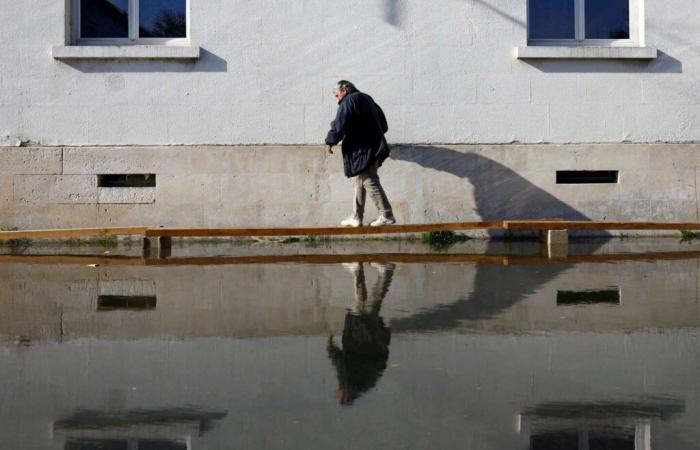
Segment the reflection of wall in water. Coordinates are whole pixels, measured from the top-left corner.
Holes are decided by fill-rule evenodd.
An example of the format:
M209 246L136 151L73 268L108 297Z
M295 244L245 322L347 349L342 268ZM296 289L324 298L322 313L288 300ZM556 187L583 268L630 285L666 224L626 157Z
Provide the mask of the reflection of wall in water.
M551 414L523 419L520 433L514 421L542 405L608 405L654 405L669 403L674 409L668 414L638 414L640 407L628 408L628 417L605 418L609 421L648 420L653 449L691 450L697 447L697 424L700 419L700 351L700 339L695 330L667 330L663 332L643 332L602 334L553 332L539 335L458 334L394 334L387 367L375 388L341 411L334 394L337 385L336 374L326 358L326 336L273 338L110 341L83 339L63 343L3 344L0 353L2 407L0 411L0 429L8 448L57 448L65 437L80 437L74 428L59 434L55 424L75 416L76 411L102 411L117 415L130 411L164 411L184 405L195 405L199 411L227 411L198 441L199 448L210 450L237 448L289 449L293 448L335 448L330 444L352 433L349 449L372 448L378 442L390 442L408 448L527 450L532 430L541 432ZM179 425L156 437L179 440L187 427ZM115 437L111 426L103 437Z
M354 292L352 276L339 265L253 265L154 267L104 267L24 265L2 265L0 269L0 281L5 288L0 293L3 314L0 318L0 335L9 341L25 335L30 340L67 340L85 337L120 339L213 336L255 337L294 334L323 335L341 330L345 309L351 306ZM613 331L699 326L700 310L696 290L698 279L697 260L604 264L503 266L464 264L399 264L391 287L382 307L382 315L396 332L429 329L476 329L512 333L547 330ZM619 289L620 302L567 305L556 301L560 291L581 292L590 290ZM143 309L127 301L117 308L100 308L99 296L141 298ZM374 283L375 272L368 270L368 283Z

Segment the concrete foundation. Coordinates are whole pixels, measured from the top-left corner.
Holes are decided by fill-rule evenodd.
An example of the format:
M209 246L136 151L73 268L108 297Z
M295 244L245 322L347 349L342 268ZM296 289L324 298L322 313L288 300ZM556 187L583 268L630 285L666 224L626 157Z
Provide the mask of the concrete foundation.
M330 157L318 146L175 146L167 147L0 147L0 226L24 229L130 225L209 227L290 226L334 226L352 210L352 190L343 173L339 152ZM484 220L558 218L573 220L628 221L698 221L697 171L700 161L699 144L643 144L541 145L393 146L392 156L379 171L399 223L418 223ZM556 184L557 170L618 170L618 182L609 184ZM155 174L156 187L101 187L97 176L107 174ZM377 213L371 205L366 215L369 220Z

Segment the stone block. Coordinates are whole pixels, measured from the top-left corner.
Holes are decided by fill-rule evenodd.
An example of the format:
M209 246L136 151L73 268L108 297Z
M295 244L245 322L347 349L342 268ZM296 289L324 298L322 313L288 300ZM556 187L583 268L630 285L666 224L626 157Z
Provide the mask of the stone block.
M640 171L645 171L652 167L658 167L650 163L651 159L651 147L648 145L632 144L592 144L588 145L576 145L573 151L575 158L575 170L619 170L622 177L623 174L630 174L633 176L639 176Z
M190 147L91 147L65 148L63 158L63 174L110 174L149 173L161 174L168 173L188 173L192 171L189 166L191 154L194 150Z
M628 173L625 177L620 179L620 194L622 199L635 198L639 199L646 198L653 200L696 200L697 194L695 185L696 181L695 176L697 171L693 170L651 170L645 173Z
M623 116L623 108L619 105L608 105L604 108L596 104L577 103L573 105L554 104L550 106L549 118L550 124L550 132L549 137L552 142L618 142L624 139Z
M700 140L700 111L693 105L686 103L679 104L659 103L657 104L627 105L623 109L624 129L624 136L625 140L636 142L687 142Z
M16 175L14 179L14 202L29 204L56 203L97 203L97 177L93 175Z
M493 76L482 76L478 78L476 89L476 102L480 104L498 103L500 104L527 103L531 102L531 93L530 80L522 76L508 75L497 75Z
M54 105L34 105L22 107L22 134L25 139L41 143L43 145L56 145L85 144L90 141L88 133L88 111L86 107L74 105L58 104ZM119 131L123 134L123 129Z
M36 147L0 147L0 174L60 174L62 169L62 149L58 148Z
M194 105L172 105L168 107L167 135L168 143L176 145L209 144L226 144L231 142L231 109L228 105L196 104ZM191 119L197 116L197 120Z
M0 175L0 207L6 207L12 204L13 200L13 175Z
M314 203L318 202L321 196L320 185L316 176L303 177L293 173L269 175L259 174L242 174L222 176L221 192L223 205L250 205L259 204L264 206L276 204L281 205L289 205L290 209L295 209L290 205Z
M88 119L87 130L90 144L97 145L158 145L166 142L167 128L168 107L152 105L101 105L88 107Z
M232 106L231 111L232 135L233 141L243 144L301 144L304 140L304 105L268 105L239 103Z
M2 224L5 226L17 227L21 229L71 228L93 227L97 222L97 209L95 204L21 204L15 203L12 208L8 213L3 215Z
M497 104L486 104L476 108L469 105L458 105L454 107L454 123L453 128L455 132L453 139L454 142L482 143L539 142L548 141L548 105L528 104L507 105ZM511 124L504 127L503 124Z
M683 74L683 75L672 77L654 77L646 78L641 81L643 93L643 103L656 105L661 104L690 104L697 105L698 100L697 95L692 95L700 90L700 80L696 77Z
M112 188L98 187L98 203L105 204L109 203L113 204L122 203L120 204L149 203L154 203L156 196L156 188Z
M533 103L544 104L557 104L574 105L580 102L586 96L586 87L581 81L581 75L578 73L559 73L555 74L538 72L531 76L531 99Z
M158 176L155 192L159 204L170 205L178 205L183 204L183 199L186 199L186 203L210 204L212 203L217 204L221 202L221 175L217 174L170 174Z
M690 221L695 222L700 220L700 215L697 200L686 200L670 202L665 200L662 201L652 200L650 204L651 206L651 211L649 220L654 221L668 222L675 221Z
M304 109L304 142L310 144L317 143L322 146L325 137L330 127L331 120L334 120L336 109L330 102L325 104L311 105L306 105Z

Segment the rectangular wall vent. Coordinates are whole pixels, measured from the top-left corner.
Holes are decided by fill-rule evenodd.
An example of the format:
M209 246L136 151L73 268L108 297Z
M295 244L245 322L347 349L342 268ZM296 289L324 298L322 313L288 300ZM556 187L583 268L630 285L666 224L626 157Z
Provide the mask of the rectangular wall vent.
M157 300L155 296L137 296L115 295L98 295L97 311L130 310L150 310L156 307Z
M578 171L556 171L556 184L614 184L618 183L618 170L605 170L597 171L582 170Z
M126 188L156 187L156 174L104 174L102 175L98 175L98 187L117 188L121 187Z
M611 289L574 291L557 291L557 305L576 305L599 304L619 304L621 296L619 288L609 288Z

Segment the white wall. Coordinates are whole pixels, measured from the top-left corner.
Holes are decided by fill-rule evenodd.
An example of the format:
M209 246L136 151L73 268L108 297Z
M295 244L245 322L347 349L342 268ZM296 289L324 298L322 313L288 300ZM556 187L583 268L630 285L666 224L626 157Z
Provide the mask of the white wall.
M3 22L0 35L0 137L10 145L19 138L48 145L187 144L315 144L321 142L336 107L330 91L335 80L346 77L375 97L388 113L391 141L409 143L603 142L700 141L700 111L697 92L700 85L700 28L693 22L700 14L700 3L694 0L646 1L646 45L659 47L661 57L650 63L629 61L525 62L513 58L515 46L526 44L525 0L362 0L329 2L325 0L219 0L193 1L191 16L192 42L205 51L198 63L100 61L63 63L50 57L50 46L64 43L65 2L55 0L0 0ZM393 16L387 7L393 4L397 9Z

